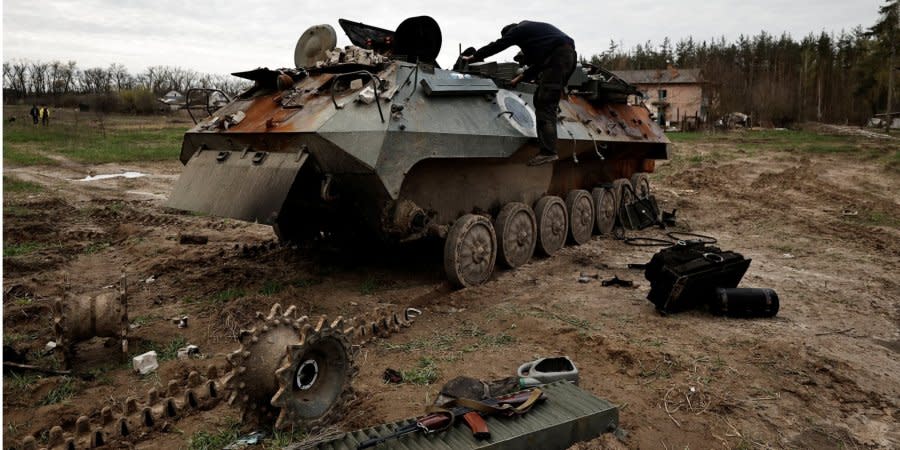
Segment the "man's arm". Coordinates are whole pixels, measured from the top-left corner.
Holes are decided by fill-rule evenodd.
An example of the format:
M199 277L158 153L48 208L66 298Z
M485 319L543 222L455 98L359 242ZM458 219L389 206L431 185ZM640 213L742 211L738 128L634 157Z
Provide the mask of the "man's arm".
M474 55L471 58L472 61L480 61L486 58L494 55L508 48L513 45L517 45L519 40L520 26L516 26L511 28L508 32L499 39L488 44L476 51Z

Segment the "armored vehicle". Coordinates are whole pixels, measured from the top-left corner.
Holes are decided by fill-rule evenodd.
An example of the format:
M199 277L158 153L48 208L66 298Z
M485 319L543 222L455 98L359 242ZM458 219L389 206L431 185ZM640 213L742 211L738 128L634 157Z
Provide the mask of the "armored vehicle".
M649 195L647 172L653 172L655 159L666 159L668 141L645 107L628 104L627 98L640 92L601 68L583 64L576 69L560 102L558 129L559 161L534 168L525 164L537 151L532 84L522 83L511 89L507 82L519 69L516 63L463 64L459 60L453 70L440 68L435 60L441 47L441 30L430 16L407 18L393 31L341 19L340 23L353 45L336 49L336 34L328 24L309 28L297 43L294 68L272 70L264 68L233 74L253 81L255 85L185 133L180 158L185 166L168 203L171 207L269 224L281 240L300 241L343 234L397 243L433 236L445 239L444 264L449 280L459 286L477 285L489 279L496 263L511 269L526 264L535 252L549 256L565 245L586 243L593 234L610 234L620 205L630 195Z

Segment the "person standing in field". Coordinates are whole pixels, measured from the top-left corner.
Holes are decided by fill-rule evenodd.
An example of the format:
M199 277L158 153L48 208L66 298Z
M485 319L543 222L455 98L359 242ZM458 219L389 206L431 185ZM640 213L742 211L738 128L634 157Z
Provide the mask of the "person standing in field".
M49 124L49 120L50 112L49 107L45 106L41 109L41 121L43 126L47 126Z
M38 125L39 121L39 116L40 112L35 104L33 104L31 109L29 113L33 120L33 125Z

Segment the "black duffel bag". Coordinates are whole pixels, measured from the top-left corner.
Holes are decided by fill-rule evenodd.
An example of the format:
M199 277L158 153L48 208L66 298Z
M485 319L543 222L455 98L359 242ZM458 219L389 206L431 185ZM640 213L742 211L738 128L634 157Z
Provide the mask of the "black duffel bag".
M661 313L671 313L691 309L708 304L716 298L716 289L721 288L733 288L737 286L750 264L751 260L738 253L727 251L700 241L680 241L675 245L661 250L655 254L645 268L645 276L651 286L648 298Z

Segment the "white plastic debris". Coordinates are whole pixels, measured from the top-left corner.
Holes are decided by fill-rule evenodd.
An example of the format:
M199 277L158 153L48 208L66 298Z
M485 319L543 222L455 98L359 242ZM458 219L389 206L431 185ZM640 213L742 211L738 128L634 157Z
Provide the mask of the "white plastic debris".
M49 341L45 346L45 350L48 351L52 351L59 345L54 341Z
M229 121L230 121L232 125L236 125L240 123L245 117L246 116L244 112L242 111L237 111L236 113L232 114Z
M157 353L153 350L133 358L133 369L141 375L145 375L149 373L153 372L159 368L157 357Z
M372 104L375 100L375 92L372 86L368 86L359 93L359 101L366 104Z
M178 349L176 353L178 359L185 360L200 355L200 350L198 346L194 345L188 345L188 346Z
M178 328L187 328L188 326L188 316L184 315L184 316L172 318L172 322L176 324L177 324Z
M156 281L156 279L154 275L151 275L151 276L144 280L144 282L148 284L152 283Z
M105 179L116 178L120 177L125 178L137 178L147 176L144 173L128 171L129 172L125 172L116 174L108 174L94 175L93 173L76 181L93 181Z

